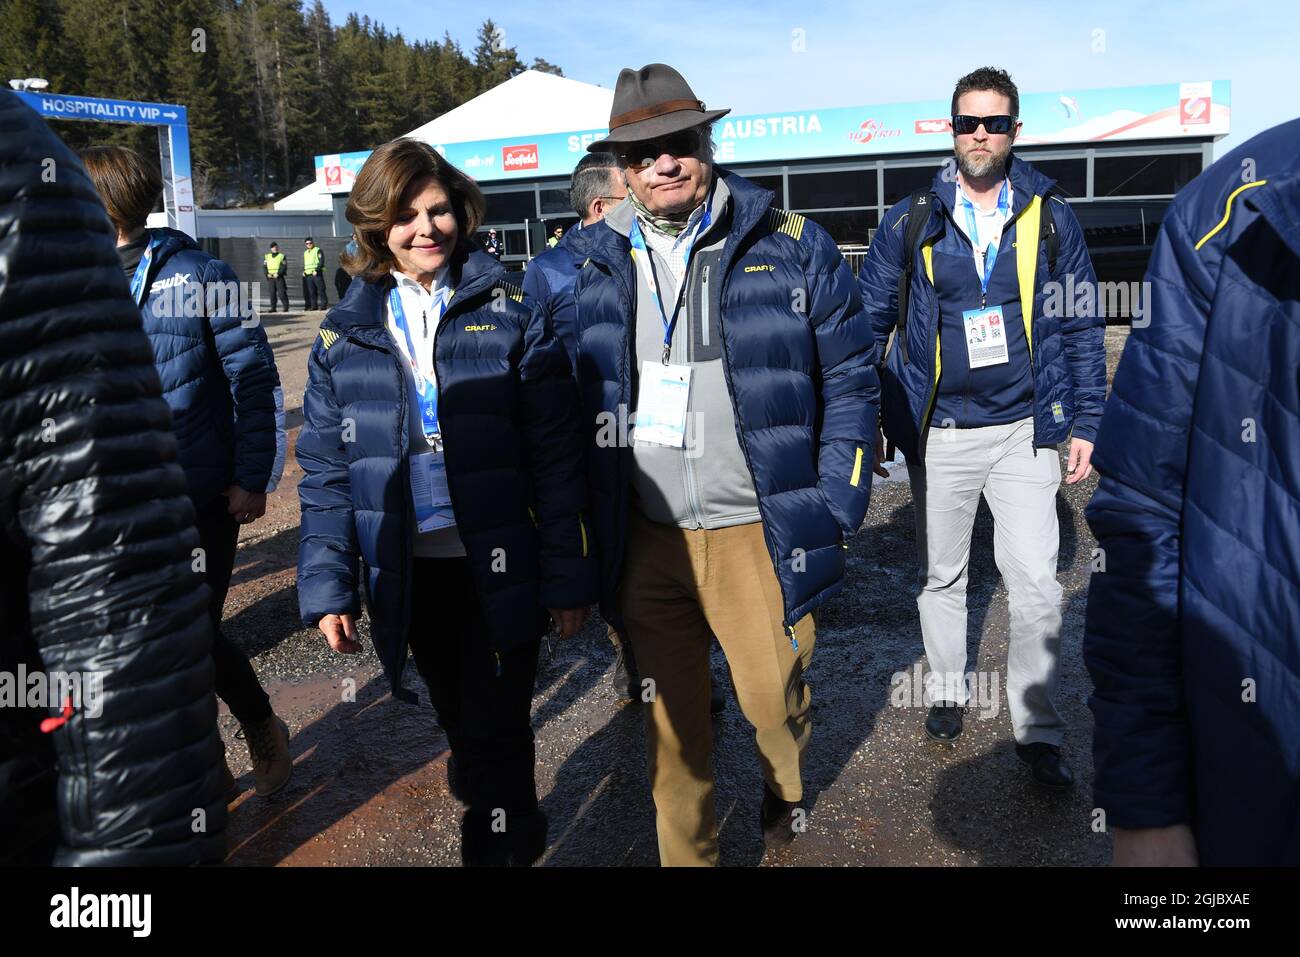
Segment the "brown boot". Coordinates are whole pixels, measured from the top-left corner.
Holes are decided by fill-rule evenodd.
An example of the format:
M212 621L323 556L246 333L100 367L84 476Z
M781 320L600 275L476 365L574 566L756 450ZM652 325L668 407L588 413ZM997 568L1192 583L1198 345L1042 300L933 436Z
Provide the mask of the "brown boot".
M280 791L289 780L293 769L292 759L288 751L289 733L286 723L273 714L265 720L241 726L249 751L255 775L255 794L260 797L267 797Z

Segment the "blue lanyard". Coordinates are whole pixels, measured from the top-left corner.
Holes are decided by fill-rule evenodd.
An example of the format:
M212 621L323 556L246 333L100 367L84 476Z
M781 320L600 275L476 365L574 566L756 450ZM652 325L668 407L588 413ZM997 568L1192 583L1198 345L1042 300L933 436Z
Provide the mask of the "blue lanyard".
M151 238L138 264L130 285L130 293L138 308L142 306L147 290L145 283L152 259L154 250L154 244Z
M982 293L986 293L989 279L993 271L998 253L998 244L990 242L984 252L984 267L980 276ZM973 247L979 253L978 228L973 205L969 199L962 194L961 199L966 216L967 230ZM1009 212L1009 181L1004 179L997 201L997 210L1004 223ZM960 183L957 191L961 192Z
M389 294L389 304L395 323L404 334L407 346L407 359L414 377L421 413L421 423L424 434L431 444L433 439L439 435L437 383L426 377L419 367L416 357L416 350L406 319L398 288L392 288ZM446 298L443 294L434 305L436 313L434 319L436 327L446 306Z
M666 315L658 290L653 259L648 250L637 219L634 214L629 237L632 258L635 263L645 263L644 274L665 328L664 345L662 360L664 366L668 364L673 333L683 300L694 246L699 237L706 231L711 222L712 190L705 202L705 211L687 241L685 256L687 271L683 278L671 319Z

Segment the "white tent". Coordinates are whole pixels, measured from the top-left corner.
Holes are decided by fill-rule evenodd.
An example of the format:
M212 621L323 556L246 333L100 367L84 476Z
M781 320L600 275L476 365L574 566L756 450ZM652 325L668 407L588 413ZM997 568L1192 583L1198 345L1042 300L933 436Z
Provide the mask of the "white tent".
M612 90L543 72L529 70L493 88L406 134L434 145L521 136L603 128L608 121L613 95ZM330 210L330 196L313 183L276 202L275 210Z

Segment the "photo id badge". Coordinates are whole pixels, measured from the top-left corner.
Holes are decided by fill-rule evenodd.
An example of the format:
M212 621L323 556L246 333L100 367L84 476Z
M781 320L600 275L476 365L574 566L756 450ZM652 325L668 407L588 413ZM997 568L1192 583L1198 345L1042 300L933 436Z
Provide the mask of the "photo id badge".
M1009 362L1008 348L1002 306L996 306L983 309L967 310L962 313L969 360L969 368L974 369Z
M641 364L641 370L633 437L634 443L646 443L675 448L686 448L686 426L692 368L687 366L644 360Z
M452 526L455 522L448 488L444 455L440 452L425 452L410 456L410 467L412 496L415 505L418 532L428 532Z

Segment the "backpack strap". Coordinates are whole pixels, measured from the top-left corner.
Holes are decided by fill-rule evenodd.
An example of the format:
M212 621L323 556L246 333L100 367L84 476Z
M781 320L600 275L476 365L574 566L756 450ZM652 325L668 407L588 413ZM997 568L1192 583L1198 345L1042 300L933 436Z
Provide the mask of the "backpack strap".
M1049 275L1054 274L1059 252L1059 237L1052 210L1052 201L1055 187L1051 187L1042 195L1040 229L1040 243L1044 244L1046 249L1049 269Z
M909 210L904 232L903 244L904 252L904 266L899 278L898 297L898 313L895 338L905 364L908 360L905 330L909 308L910 286L914 270L915 255L922 235L929 222L934 198L930 187L911 192Z

